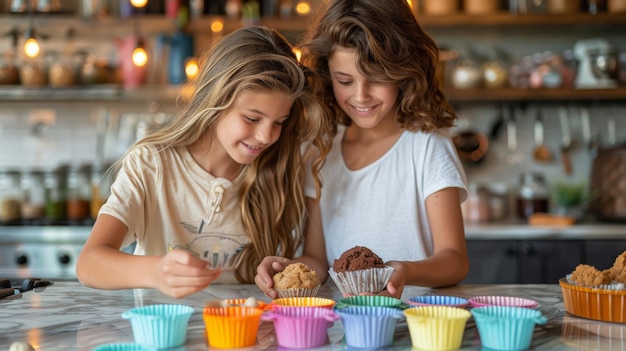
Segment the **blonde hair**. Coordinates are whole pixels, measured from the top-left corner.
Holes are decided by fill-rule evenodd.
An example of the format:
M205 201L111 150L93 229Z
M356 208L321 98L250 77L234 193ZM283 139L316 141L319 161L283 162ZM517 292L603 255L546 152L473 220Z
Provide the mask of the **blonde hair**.
M167 126L137 142L127 153L136 148L149 145L161 150L174 147L188 147L205 137L214 139L216 126L242 91L270 91L283 93L295 99L289 116L283 124L280 138L246 167L243 183L239 197L244 227L251 241L239 255L236 273L238 281L252 283L258 266L263 257L270 255L293 257L302 241L301 225L304 221L305 211L304 180L305 164L301 150L311 145L321 151L311 165L318 196L320 191L320 182L318 173L328 149L325 139L328 112L314 94L310 86L311 72L299 64L291 47L284 37L274 30L259 26L241 28L224 37L214 45L202 59L198 76L192 83L194 92L183 109Z
M335 101L328 66L328 60L337 46L356 49L357 54L357 68L361 74L373 82L398 84L399 90L396 115L397 120L405 129L429 131L434 129L453 126L456 115L440 88L436 75L439 51L433 39L421 28L405 0L328 0L324 4L302 47L302 63L314 70L318 74L317 89L325 104L334 108L335 128L338 123L349 125L350 121Z

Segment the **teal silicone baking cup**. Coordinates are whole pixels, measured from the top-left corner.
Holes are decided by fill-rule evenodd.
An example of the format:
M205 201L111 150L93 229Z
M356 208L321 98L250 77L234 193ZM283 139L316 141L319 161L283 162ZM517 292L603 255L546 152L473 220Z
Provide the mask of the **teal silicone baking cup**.
M471 310L473 316L478 330L482 346L492 349L501 350L527 350L531 344L535 326L544 324L548 321L538 310L521 307L501 306L487 306L483 307L478 307Z
M100 345L92 349L91 351L152 351L153 348L148 347L135 343L112 343Z
M130 321L133 332L135 343L155 348L167 348L176 347L184 344L189 320L194 311L192 307L184 305L170 304L162 304L158 305L151 305L134 308L123 313L121 317Z

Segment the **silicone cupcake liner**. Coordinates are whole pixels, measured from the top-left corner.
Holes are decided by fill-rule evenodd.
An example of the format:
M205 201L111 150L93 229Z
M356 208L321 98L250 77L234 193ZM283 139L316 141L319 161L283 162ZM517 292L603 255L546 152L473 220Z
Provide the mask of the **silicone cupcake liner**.
M280 289L276 289L279 298L300 297L316 297L321 285L317 285L316 287L312 288L300 288Z
M270 303L269 308L274 310L295 307L321 307L329 309L332 308L335 303L335 301L331 299L319 297L294 297L290 298L279 298L274 300Z
M559 283L561 288L565 310L571 314L580 317L599 321L623 323L626 323L626 290L610 290L591 288L569 284L565 278L560 278Z
M388 266L381 268L373 268L361 270L335 273L333 269L329 269L329 273L332 279L344 296L351 295L359 295L362 293L377 293L385 289L388 282L395 268Z
M472 307L495 306L500 306L521 307L533 309L538 306L538 302L534 300L526 298L506 296L476 296L469 299L469 302Z
M402 311L391 307L367 306L350 306L345 308L335 309L335 311L341 318L344 331L346 344L351 347L360 348L376 348L389 346L393 343L393 339L396 325L398 320L403 319Z
M236 348L249 347L256 344L257 333L263 311L259 308L253 307L236 306L224 307L217 307L205 306L203 313L203 317L205 324L209 346L217 348Z
M110 344L106 344L95 347L90 351L151 351L155 349L148 347L135 343L112 343Z
M479 333L482 346L498 350L525 350L529 348L531 344L535 326L537 324L542 325L546 323L547 319L541 315L541 311L520 307L498 306L486 306L472 309L471 313L473 316Z
M129 320L131 324L135 342L139 344L156 348L167 348L176 347L184 344L189 320L194 311L192 307L184 305L170 304L162 304L158 305L151 305L134 308L122 313L122 318Z
M360 295L358 296L351 296L345 297L341 299L335 304L334 308L342 308L350 306L370 306L387 307L391 307L400 309L404 309L410 307L401 300L393 297L388 296L370 295Z
M320 347L328 342L327 329L340 317L330 309L319 307L293 307L288 309L274 310L262 315L262 320L273 321L278 345L285 348L306 349Z
M403 311L407 321L411 342L413 347L421 350L452 350L457 349L461 346L467 320L471 317L471 313L467 310L462 308L445 306L422 306L409 308Z
M416 296L410 297L407 301L409 305L416 306L432 306L430 305L443 306L456 307L463 308L468 307L469 303L468 299L463 298L454 296L428 295L424 295L422 296Z

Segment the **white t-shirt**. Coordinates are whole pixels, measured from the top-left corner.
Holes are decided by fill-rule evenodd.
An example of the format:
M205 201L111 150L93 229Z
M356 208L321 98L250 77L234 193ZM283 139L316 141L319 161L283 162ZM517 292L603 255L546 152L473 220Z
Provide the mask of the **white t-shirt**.
M459 188L461 202L467 197L467 183L464 171L450 138L448 130L427 133L421 132L404 131L395 144L380 159L361 169L352 171L347 168L343 160L341 143L346 129L341 126L333 142L332 148L321 171L323 185L320 203L327 257L330 267L344 251L357 245L369 247L384 260L403 260L414 261L426 258L433 254L433 244L432 235L427 218L425 201L428 196L444 188L453 187ZM307 178L306 195L310 197L316 196L310 173Z
M215 266L221 266L230 261L242 247L250 242L242 223L238 195L243 173L233 182L223 178L217 178L208 173L199 166L186 148L169 149L159 152L153 147L145 147L134 151L124 160L123 165L111 189L110 195L99 213L110 215L118 219L128 227L128 232L123 245L138 242L133 253L139 255L163 255L174 249L185 249L210 262ZM218 282L237 282L232 272L224 271Z

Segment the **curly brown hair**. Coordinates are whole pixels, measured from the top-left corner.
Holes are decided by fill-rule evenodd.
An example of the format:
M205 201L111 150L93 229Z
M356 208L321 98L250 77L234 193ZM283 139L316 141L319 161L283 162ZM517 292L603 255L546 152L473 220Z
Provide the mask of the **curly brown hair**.
M396 115L397 120L405 129L428 131L439 128L452 127L457 116L454 110L447 100L436 77L436 71L439 58L439 50L435 42L421 27L406 0L328 0L320 10L317 18L302 46L302 63L315 71L318 75L316 90L323 101L334 109L334 129L339 124L350 125L350 120L335 101L328 65L329 58L337 47L354 48L357 52L357 68L361 74L373 82L398 84L399 90Z

